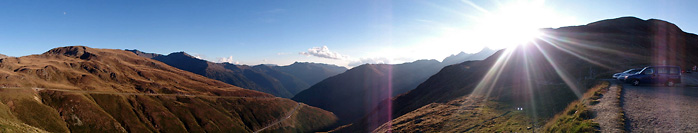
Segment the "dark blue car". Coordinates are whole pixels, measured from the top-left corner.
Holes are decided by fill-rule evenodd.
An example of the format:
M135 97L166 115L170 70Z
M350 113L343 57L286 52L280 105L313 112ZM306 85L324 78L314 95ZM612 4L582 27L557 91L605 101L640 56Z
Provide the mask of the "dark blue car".
M677 84L677 83L681 83L681 70L679 66L649 66L642 69L641 71L634 75L631 75L626 78L626 82L630 82L632 85L636 86L642 84L664 84L667 86L673 86Z

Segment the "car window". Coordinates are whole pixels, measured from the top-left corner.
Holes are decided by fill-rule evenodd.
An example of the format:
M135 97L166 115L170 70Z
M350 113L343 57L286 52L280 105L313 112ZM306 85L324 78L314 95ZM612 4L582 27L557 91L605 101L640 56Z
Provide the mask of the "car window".
M665 67L658 67L660 68L656 68L657 73L660 74L667 74L668 72L667 68Z
M678 74L679 72L679 68L673 67L671 68L670 69L669 73L672 74Z
M635 69L637 70L633 70L628 73L634 74L642 70Z
M647 74L653 74L654 73L654 69L652 68L646 68L648 69L644 69L646 70L642 73Z

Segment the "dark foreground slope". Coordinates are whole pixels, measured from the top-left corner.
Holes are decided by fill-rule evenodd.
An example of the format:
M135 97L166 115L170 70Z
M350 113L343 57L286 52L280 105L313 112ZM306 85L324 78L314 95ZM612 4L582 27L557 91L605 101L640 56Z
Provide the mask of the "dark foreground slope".
M251 132L265 127L283 117L290 118L264 131L294 131L301 132L317 130L333 123L337 119L332 113L282 98L277 98L269 94L241 88L172 67L152 59L144 58L123 50L97 49L79 46L54 48L44 54L0 59L0 98L0 125L5 122L21 129L26 125L50 132ZM294 109L296 113L288 116Z
M581 26L565 27L554 29L544 29L546 36L542 37L534 42L514 48L502 50L482 61L469 61L446 67L421 84L415 89L403 95L395 97L390 104L386 103L373 110L377 112L368 116L350 126L338 131L363 132L372 131L384 121L371 121L371 117L390 117L395 118L410 113L419 108L431 103L445 103L465 97L481 97L511 106L508 110L515 110L514 106L524 108L526 116L540 122L544 121L560 111L586 91L590 82L595 79L610 77L612 73L631 68L653 65L678 65L684 68L698 64L698 52L691 52L698 50L698 35L682 32L677 26L665 21L652 19L644 20L632 17L624 17L600 21ZM379 114L386 111L391 111L392 113Z
M215 63L200 59L183 52L177 52L166 55L147 53L136 50L126 50L143 57L150 58L160 61L174 67L201 75L240 87L259 91L286 98L291 98L296 94L325 78L339 74L347 70L346 68L332 65L313 63L303 63L297 62L288 66L282 66L260 65L254 66L230 64L231 63Z

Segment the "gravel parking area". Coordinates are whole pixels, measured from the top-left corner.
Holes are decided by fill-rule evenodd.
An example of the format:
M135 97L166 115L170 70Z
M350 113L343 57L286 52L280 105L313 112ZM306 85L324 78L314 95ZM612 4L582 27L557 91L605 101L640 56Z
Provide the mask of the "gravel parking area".
M622 109L619 104L620 102L618 98L618 91L620 91L620 82L616 82L611 79L611 86L609 87L607 92L603 94L603 98L599 99L599 103L590 107L596 114L595 122L599 123L600 127L600 131L606 133L613 133L622 132L625 128L621 126L621 122L619 120L621 116L619 114Z
M698 132L698 87L668 87L647 85L641 86L634 86L627 84L623 84L624 88L622 94L622 107L625 112L626 120L626 130L633 132Z

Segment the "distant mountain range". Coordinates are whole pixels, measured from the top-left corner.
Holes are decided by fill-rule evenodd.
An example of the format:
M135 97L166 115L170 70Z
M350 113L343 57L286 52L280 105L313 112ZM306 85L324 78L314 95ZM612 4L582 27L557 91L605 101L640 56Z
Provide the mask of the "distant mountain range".
M242 88L173 67L159 61L142 57L127 51L112 49L97 49L80 46L53 48L42 54L0 59L0 99L0 131L17 132L251 132L263 129L269 132L309 132L324 128L334 123L337 119L332 113L284 98L280 98L261 92Z
M615 72L621 71L626 69L651 65L677 65L686 68L698 63L698 52L692 52L698 49L698 36L691 33L685 33L675 25L665 21L654 19L644 20L633 17L623 17L614 19L604 20L580 26L563 27L555 29L544 29L545 36L534 42L514 49L502 50L482 61L468 61L446 67L409 92L394 98L389 102L382 102L367 115L356 121L351 125L335 130L339 132L367 132L380 130L436 132L440 131L461 132L487 132L465 127L474 127L478 125L463 125L465 122L439 120L439 123L419 123L427 119L438 118L443 116L429 116L440 114L440 109L451 105L442 104L463 104L462 100L468 97L484 97L483 101L495 101L510 107L506 110L514 110L513 106L525 108L526 117L534 119L548 119L561 111L571 102L584 92L595 79L606 78ZM420 125L424 126L433 125L442 125L437 127L416 128ZM383 119L376 118L398 118L389 123ZM401 129L406 127L414 127L411 129ZM479 118L476 114L470 117ZM482 105L466 105L477 107Z
M445 58L443 63L436 60L420 60L412 62L392 65L390 64L367 64L355 67L341 74L326 79L299 93L291 99L301 102L333 112L340 118L339 124L345 124L358 119L367 114L372 109L377 106L379 101L389 99L394 96L407 92L415 88L421 83L447 65L453 62L462 62L468 60L482 60L496 51L489 49L484 49L477 53L471 54L462 53Z
M446 57L442 62L443 67L444 66L461 63L465 61L476 60L482 60L490 56L496 52L496 50L493 50L487 47L483 48L483 49L476 53L469 53L461 52L457 54Z
M174 67L201 75L227 83L238 86L243 88L255 90L286 98L290 98L301 91L306 89L311 85L316 83L325 78L339 74L347 70L346 68L327 64L294 62L296 63L286 66L260 65L255 66L241 65L226 63L216 63L200 59L183 52L177 52L166 55L148 53L136 50L127 50L140 56L160 61Z

